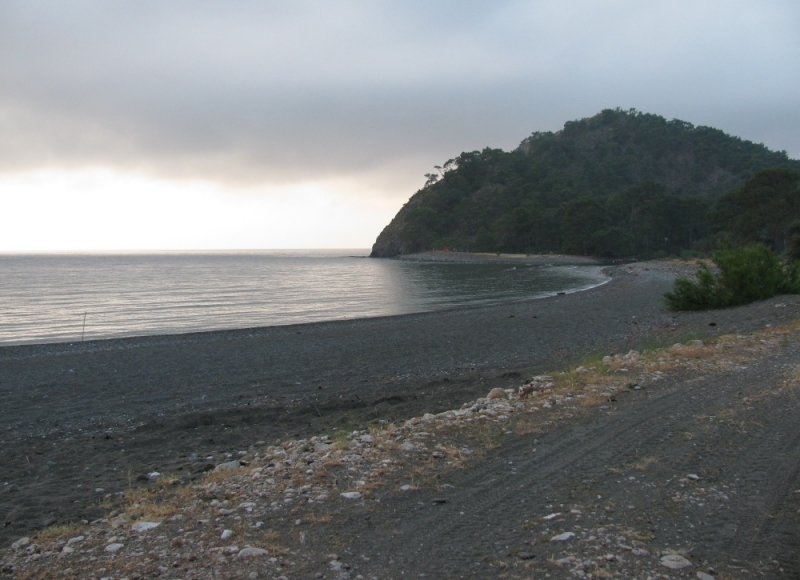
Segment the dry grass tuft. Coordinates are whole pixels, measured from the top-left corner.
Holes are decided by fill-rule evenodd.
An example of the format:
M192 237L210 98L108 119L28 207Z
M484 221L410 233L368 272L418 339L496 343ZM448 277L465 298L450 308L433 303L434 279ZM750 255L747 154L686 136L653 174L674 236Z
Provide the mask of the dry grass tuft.
M658 462L659 460L658 458L653 456L643 458L637 462L630 465L629 468L639 471L645 471L651 465Z
M304 516L303 520L308 523L313 524L324 524L328 523L332 520L332 516L329 514L309 514L311 515ZM273 540L277 538L273 538Z
M80 529L78 525L74 523L68 523L66 524L56 525L45 528L36 533L35 538L38 541L47 541L64 540L79 534Z
M244 466L237 469L225 470L215 470L205 473L202 479L203 484L217 483L225 481L235 477L246 476L251 474L253 468L249 466L245 467Z

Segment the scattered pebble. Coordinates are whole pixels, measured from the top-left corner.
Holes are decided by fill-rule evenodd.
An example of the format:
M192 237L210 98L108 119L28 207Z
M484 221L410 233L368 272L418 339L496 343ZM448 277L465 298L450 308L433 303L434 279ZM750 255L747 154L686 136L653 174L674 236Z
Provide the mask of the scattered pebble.
M251 547L246 547L238 552L237 557L240 558L247 558L265 556L269 555L268 551L264 549Z
M692 566L692 563L684 557L680 555L676 554L670 554L661 557L660 561L662 565L668 568L673 569L680 569Z
M130 528L135 532L143 532L148 531L157 527L160 525L160 522L155 522L141 521L136 523Z

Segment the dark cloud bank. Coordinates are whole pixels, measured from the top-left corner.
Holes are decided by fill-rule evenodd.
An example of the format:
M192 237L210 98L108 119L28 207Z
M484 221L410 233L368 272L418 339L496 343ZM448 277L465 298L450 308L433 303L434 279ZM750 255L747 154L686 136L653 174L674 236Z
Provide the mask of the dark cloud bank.
M603 2L415 2L399 4L384 2L239 2L136 2L13 2L0 4L0 171L9 172L46 167L110 166L159 176L210 179L234 185L384 173L387 189L401 172L424 171L459 152L488 146L510 148L534 130L556 130L567 120L589 116L607 107L629 107L710 126L800 157L800 77L792 72L800 69L800 9L796 2Z

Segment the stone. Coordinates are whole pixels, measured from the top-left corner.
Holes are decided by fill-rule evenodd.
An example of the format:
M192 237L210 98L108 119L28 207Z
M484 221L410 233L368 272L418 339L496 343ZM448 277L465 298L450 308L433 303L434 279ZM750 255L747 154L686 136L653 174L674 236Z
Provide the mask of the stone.
M61 551L62 554L70 554L74 552L75 551L74 548L73 548L69 546L64 546Z
M148 474L148 478L151 480L154 480L161 476L161 473L156 471L155 471Z
M552 537L550 541L566 541L571 539L575 537L575 533L571 532L565 532L563 533Z
M215 467L213 471L215 472L235 470L241 467L239 460L231 460L233 461L228 461L220 464Z
M700 480L702 478L698 475L693 473L691 473L687 475L687 478L691 480L696 481Z
M85 536L81 535L70 538L69 540L68 540L66 545L69 546L80 542L84 540Z
M361 435L359 439L363 443L372 443L374 442L374 438L372 435L366 434L365 435Z
M684 557L677 554L669 554L661 557L660 561L662 565L668 568L676 570L691 566L692 566L692 563Z
M22 548L30 544L30 538L28 537L23 537L11 544L12 549L17 550Z
M530 552L519 552L517 555L519 559L523 560L527 560L535 558L535 554L534 554Z
M225 529L222 533L220 537L221 540L226 540L230 538L233 534L233 531L229 529Z
M357 500L362 498L362 494L360 492L356 492L352 491L354 492L344 492L340 494L341 497L345 499Z
M716 580L713 576L707 573L700 571L698 571L696 575L699 580Z
M491 390L487 396L488 399L506 399L507 395L505 391L501 388L496 387Z
M142 521L134 523L132 527L132 531L137 532L143 532L148 531L157 527L160 526L160 522L153 522Z
M111 553L115 553L122 549L125 545L121 543L113 543L108 545L107 545L104 550L106 552Z
M269 554L267 550L259 548L246 547L241 550L237 553L237 558L247 558L267 556Z

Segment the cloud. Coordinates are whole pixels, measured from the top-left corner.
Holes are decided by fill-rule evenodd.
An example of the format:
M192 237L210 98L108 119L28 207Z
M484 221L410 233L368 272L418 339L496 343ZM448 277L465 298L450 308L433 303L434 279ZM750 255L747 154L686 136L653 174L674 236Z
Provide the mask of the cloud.
M200 179L235 188L324 180L360 182L352 194L408 198L430 167L462 152L488 146L510 148L534 130L556 130L566 121L620 105L717 127L800 157L800 116L796 111L800 88L800 39L796 33L800 10L795 2L698 1L522 2L340 2L78 1L67 3L48 1L13 2L0 4L0 172L103 167L169 179Z

